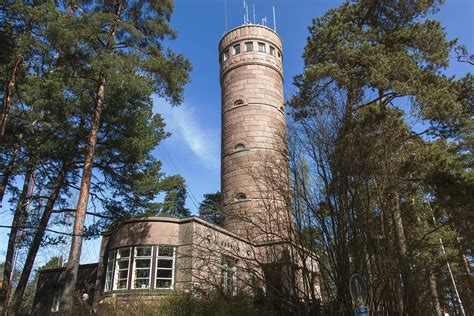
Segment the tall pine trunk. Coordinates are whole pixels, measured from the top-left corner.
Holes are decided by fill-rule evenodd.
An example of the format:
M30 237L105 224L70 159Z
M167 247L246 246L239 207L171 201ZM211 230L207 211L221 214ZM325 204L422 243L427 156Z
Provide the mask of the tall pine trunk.
M23 268L21 276L14 295L12 301L9 311L9 316L14 316L18 314L26 287L34 264L37 253L39 249L55 204L61 189L63 187L66 176L71 167L68 162L64 161L62 166L58 175L57 176L52 188L51 192L45 207L36 232L30 246L26 260Z
M2 110L0 114L0 140L2 140L4 136L6 128L10 107L13 98L13 94L16 84L18 73L19 68L21 64L21 58L17 58L13 66L9 75L7 85L6 83L3 99L2 106Z
M13 263L18 233L20 229L20 226L24 223L25 215L24 209L26 202L29 189L29 182L33 172L33 167L29 167L29 168L25 174L24 182L23 184L21 193L18 200L13 219L9 237L5 262L3 274L2 293L3 305L3 313L5 314L6 310L7 310L12 287L11 281L13 270Z
M3 177L2 182L0 185L0 205L2 205L2 203L6 188L8 185L13 168L15 164L17 153L18 155L19 147L19 143L17 143L8 163L5 168L3 172Z
M413 282L409 260L408 255L408 250L405 233L400 206L400 198L398 192L395 192L394 196L393 219L395 231L395 235L397 240L397 245L399 257L401 274L403 282L404 297L405 305L405 314L412 315L417 315L417 300Z
M430 294L432 306L432 311L434 316L443 316L438 294L438 288L437 283L436 276L433 270L430 269L429 274L429 278Z
M100 76L100 82L97 88L97 92L90 132L88 137L84 164L79 197L77 206L70 251L67 265L65 273L64 285L60 301L61 302L60 311L67 314L71 312L74 304L75 290L76 285L83 239L83 231L87 206L89 197L91 180L97 135L100 127L100 120L103 108L105 96L105 90L107 82L107 76L104 70ZM115 22L110 28L107 46L108 52L111 52L114 45L115 38L116 26L119 20L122 7L121 1L117 1L115 7Z

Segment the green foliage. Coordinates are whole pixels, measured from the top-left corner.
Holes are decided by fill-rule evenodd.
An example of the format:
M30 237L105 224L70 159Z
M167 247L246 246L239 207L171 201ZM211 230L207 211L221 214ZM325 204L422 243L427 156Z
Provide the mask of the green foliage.
M200 203L199 208L199 216L203 219L213 224L218 225L222 225L223 215L222 213L224 205L223 202L223 198L221 192L215 192L217 193L204 194L204 200Z
M187 195L186 185L184 179L180 176L174 176L167 179L166 185L168 188L165 195L161 211L161 215L170 216L181 218L190 216L190 211L185 207L185 203Z
M32 3L16 0L2 4L3 20L1 32L8 47L2 54L1 72L9 75L2 77L2 88L14 82L14 94L9 109L9 118L5 136L0 145L2 161L12 162L13 167L10 179L25 173L28 168L34 169L35 186L29 199L30 211L27 218L23 244L30 242L40 222L42 230L48 224L52 209L59 210L59 215L52 214L53 224L64 222L64 209L71 209L71 196L78 187L86 153L91 152L87 139L92 130L97 131L91 190L91 203L98 218L85 230L86 236L97 236L111 225L129 217L153 214L162 206L158 201L160 193L170 191L170 183L175 180L161 172L161 162L152 155L153 149L169 134L164 130L165 124L160 115L153 113L152 94L157 94L176 106L182 101L184 85L189 81L190 62L165 46L165 42L176 37L175 31L170 27L169 22L173 9L172 1L77 1L58 2L51 0ZM101 93L103 110L97 130L91 119ZM41 242L44 231L38 230L40 237L35 239L35 248ZM18 196L18 188L8 183L8 189ZM29 254L28 261L33 262L38 248ZM177 193L178 201L184 200L183 190ZM23 281L23 286L30 275L26 269ZM59 195L53 194L59 186Z
M328 11L323 17L314 19L313 24L309 27L310 35L304 54L305 72L294 79L300 93L291 101L300 116L309 114L318 96L330 85L335 85L339 90L351 93L351 101L348 107L352 111L377 101L390 104L394 99L405 96L410 97L413 108L421 118L450 125L457 125L464 107L458 96L457 82L452 78L441 75L440 71L448 66L448 56L456 41L447 41L445 31L438 21L427 18L426 14L436 8L433 1L414 2L410 1L360 1L354 4L345 3L341 7Z
M418 314L420 304L433 301L429 287L430 277L435 274L440 289L438 293L443 306L452 304L446 292L451 287L446 276L446 260L451 263L456 279L461 280L470 277L460 264L462 257L472 255L472 203L472 148L473 86L471 73L460 79L446 77L443 72L448 66L448 57L457 41L448 39L445 30L438 21L430 19L429 14L438 11L438 1L381 1L359 0L328 11L323 17L314 19L303 57L305 65L304 73L294 78L299 91L290 102L294 121L292 165L297 221L301 226L300 237L307 247L314 247L320 258L323 292L340 314L351 310L351 302L346 283L352 272L362 273L369 282L369 302L372 308L395 314L399 313ZM406 120L411 114L403 104L410 102L414 114L430 128L417 135ZM471 294L468 283L462 282L461 295L466 300ZM446 248L446 256L442 251L441 240Z

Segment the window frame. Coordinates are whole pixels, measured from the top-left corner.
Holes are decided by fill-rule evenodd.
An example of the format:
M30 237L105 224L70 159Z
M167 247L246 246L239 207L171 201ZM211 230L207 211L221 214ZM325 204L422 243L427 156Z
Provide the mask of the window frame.
M130 289L133 290L150 290L151 288L151 282L153 267L153 253L154 247L151 245L142 245L138 246L133 246L133 253L132 276ZM137 278L136 275L137 268L136 267L136 263L137 259L140 260L146 260L148 259L150 264L148 269L149 273L148 282L148 287L145 288L141 287L136 287L135 282L137 279L141 279L145 280L147 278ZM150 248L150 255L148 256L138 256L137 253L138 248ZM144 270L147 268L138 268L138 270Z
M242 143L239 143L235 145L234 148L234 152L238 152L247 150L246 149L246 146Z
M238 44L233 45L233 55L235 55L240 54L241 50L240 47L240 43Z
M163 290L174 290L175 288L175 275L176 253L176 246L166 245L156 245L155 248L156 254L155 258L154 281L154 289ZM171 257L167 256L160 256L159 253L159 248L162 247L171 247L173 252L173 253ZM172 267L170 268L161 268L158 266L158 262L160 259L163 260L172 260ZM158 277L158 270L162 270L171 271L171 278L166 278ZM167 287L158 287L157 284L158 279L163 280L170 280L170 287L166 288Z
M104 288L104 292L112 291L114 286L115 261L116 251L116 250L110 250L108 256L106 266L105 277ZM111 264L111 271L109 271L109 264ZM110 280L108 280L109 275L110 276Z
M114 279L113 290L121 291L130 289L129 288L130 274L130 263L132 255L132 249L135 248L131 246L129 247L124 247L118 248L114 251L116 251L114 270ZM119 279L120 280L124 280L118 278L120 271L124 271L126 269L122 269L118 268L119 258L117 257L119 253L119 250L123 249L127 249L128 248L129 250L129 254L128 259L126 284L125 288L118 288Z
M229 49L226 49L223 53L223 61L225 61L229 59L230 58Z
M245 105L245 102L241 99L236 99L238 100L235 100L233 105L235 106L233 107L237 107L240 106Z
M60 306L60 288L56 287L55 287L53 291L52 301L51 306L51 311L52 313L56 313L59 312Z
M247 200L247 198L246 194L242 192L238 192L235 196L234 200L237 201L243 201Z
M222 275L222 287L224 294L228 295L233 296L237 295L237 259L224 255L222 258L222 267L221 271ZM229 274L232 277L229 285ZM230 288L230 293L228 292Z
M270 47L269 50L270 55L275 57L275 47L271 45L268 47Z
M262 53L266 53L266 44L263 42L258 42L257 47L258 45L258 52Z
M247 41L249 42L245 42L245 51L248 52L252 52L253 50L253 42L251 41Z

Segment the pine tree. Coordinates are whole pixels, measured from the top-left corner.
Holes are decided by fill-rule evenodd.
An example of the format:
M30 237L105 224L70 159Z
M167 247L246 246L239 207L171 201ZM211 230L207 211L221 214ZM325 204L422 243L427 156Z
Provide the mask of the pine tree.
M351 304L346 285L352 271L359 271L369 279L374 288L372 304L383 304L376 307L394 313L418 314L419 301L426 297L426 292L420 292L420 282L427 283L432 273L426 269L427 261L419 260L421 254L426 255L423 236L435 234L429 229L420 229L420 220L426 221L426 204L433 192L419 173L419 165L429 166L423 156L424 147L431 144L413 133L403 120L404 108L400 105L408 100L417 117L432 125L426 131L435 137L458 136L470 128L469 89L464 80L457 81L440 74L448 65L448 55L455 43L446 39L446 34L439 22L428 18L429 13L438 10L438 2L384 1L361 0L353 3L345 3L313 21L304 54L305 72L294 79L299 92L290 102L303 145L314 165L317 193L304 202L311 206L322 234L322 241L328 248L331 279L336 291L335 300L340 312L350 312ZM324 201L324 214L311 200ZM463 182L461 190L467 190L470 186ZM398 260L398 265L393 265L393 260Z
M73 50L84 50L86 67L90 77L95 78L97 84L94 93L93 112L87 141L80 193L77 207L70 253L67 268L65 286L61 294L62 311L66 312L71 310L75 282L79 264L85 215L91 184L92 171L97 141L100 141L99 128L104 107L108 102L110 107L114 107L114 100L107 97L108 88L113 81L123 85L132 84L138 80L144 80L150 87L151 91L167 98L175 105L181 101L183 84L188 81L187 73L190 68L189 63L181 56L175 54L170 50L165 54L162 50L161 40L168 37L175 38L175 33L168 24L173 8L171 1L157 1L132 2L117 0L109 3L93 2L82 6L82 14L79 14L78 25L83 33L79 35L75 34L74 44L69 47Z
M190 211L185 207L185 203L187 195L186 185L184 179L180 176L173 176L175 177L170 177L169 182L170 189L166 193L161 210L161 214L167 216L171 216L181 218L190 216Z
M199 216L203 219L211 223L219 226L222 225L223 215L223 201L222 194L219 192L214 193L204 194L204 200L200 203L199 208Z

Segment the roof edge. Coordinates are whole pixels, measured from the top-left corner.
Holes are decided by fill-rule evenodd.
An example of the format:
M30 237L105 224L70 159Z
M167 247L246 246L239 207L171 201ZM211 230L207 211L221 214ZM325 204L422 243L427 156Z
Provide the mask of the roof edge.
M264 25L251 23L246 23L239 26L235 27L224 33L219 41L218 47L220 47L222 41L229 33L234 31L237 29L249 26L260 27L264 28L270 31L276 35L280 40L282 43L282 40L278 33L276 31L269 27Z

